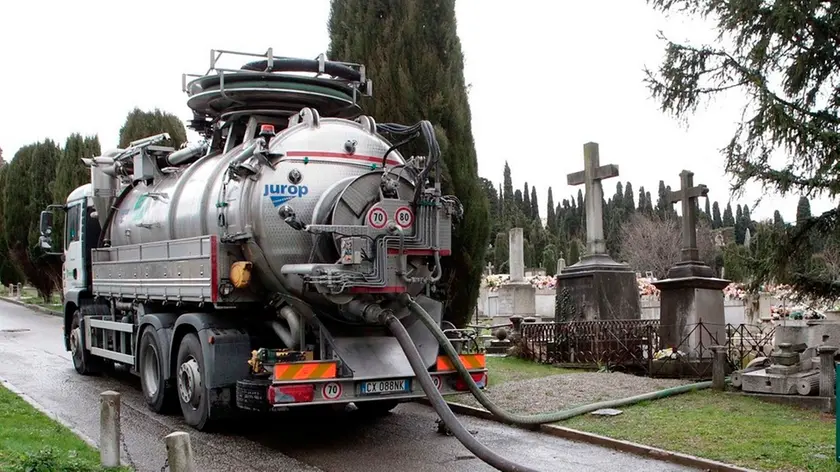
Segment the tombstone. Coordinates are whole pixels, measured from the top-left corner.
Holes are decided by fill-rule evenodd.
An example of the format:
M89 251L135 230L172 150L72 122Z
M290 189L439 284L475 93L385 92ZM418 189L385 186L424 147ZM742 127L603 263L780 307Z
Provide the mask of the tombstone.
M681 260L669 269L666 279L653 282L654 286L660 290L660 340L662 347L677 347L691 359L706 358L710 360L713 356L712 351L700 347L726 343L723 289L731 282L724 279L716 278L713 270L700 259L696 240L697 198L707 196L708 188L704 185L693 186L693 173L684 169L681 173L681 189L668 194L668 200L671 204L680 202L682 206L682 237ZM705 329L696 327L701 321Z
M746 228L744 242L744 246L749 249L751 242L751 233L749 228Z
M556 297L565 292L573 305L576 318L588 320L630 319L641 319L638 284L634 271L628 265L614 261L607 252L603 227L603 192L601 180L618 176L618 165L600 165L598 144L591 142L584 145L584 170L567 176L568 185L585 185L586 244L587 248L586 255L578 262L560 271L557 276ZM568 315L561 314L559 307L555 314L557 321L571 321L562 319ZM562 304L556 303L557 308Z
M493 275L494 266L493 265L491 262L488 262L485 268L485 274L488 275Z
M509 232L509 260L510 278L498 288L498 303L497 316L506 319L515 316L534 316L536 312L536 290L524 277L525 268L524 259L524 237L522 228L512 228Z
M564 258L559 258L557 261L555 274L559 274L562 273L566 266L566 262Z

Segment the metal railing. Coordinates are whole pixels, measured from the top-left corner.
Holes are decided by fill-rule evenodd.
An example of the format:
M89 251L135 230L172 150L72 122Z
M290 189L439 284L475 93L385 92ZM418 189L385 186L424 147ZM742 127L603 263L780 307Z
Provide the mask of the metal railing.
M775 331L775 326L733 325L718 325L701 322L678 329L679 341L667 346L663 344L663 335L679 327L662 325L659 320L607 320L601 321L546 322L522 324L518 352L519 356L536 362L574 368L594 368L629 372L658 377L675 377L708 378L712 373L713 346L720 345L725 347L729 369L740 369L756 357L769 355L772 348Z

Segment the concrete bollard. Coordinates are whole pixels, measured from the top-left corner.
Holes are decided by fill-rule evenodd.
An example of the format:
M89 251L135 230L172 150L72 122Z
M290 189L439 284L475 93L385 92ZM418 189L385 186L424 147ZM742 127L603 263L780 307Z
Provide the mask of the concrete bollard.
M120 439L121 435L120 426L120 393L112 391L105 391L100 394L100 451L101 465L104 467L116 467L120 466L120 447L121 443Z
M196 472L189 434L185 432L173 432L165 437L165 441L167 452L167 458L170 472Z
M824 345L817 348L820 360L820 382L819 393L821 397L828 398L833 398L835 394L834 390L835 384L835 367L834 356L838 349L837 347Z
M715 345L710 347L714 354L713 369L712 388L719 391L725 391L725 380L727 357L726 348L723 346Z

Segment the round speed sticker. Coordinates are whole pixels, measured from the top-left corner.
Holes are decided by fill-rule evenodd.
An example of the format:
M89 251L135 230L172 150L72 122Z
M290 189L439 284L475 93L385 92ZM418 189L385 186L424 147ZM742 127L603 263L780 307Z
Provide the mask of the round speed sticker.
M330 400L334 400L340 397L342 393L342 388L340 384L335 382L325 383L322 389L322 396L326 399Z
M407 207L400 207L395 214L395 220L397 225L404 229L409 228L413 225L414 219L414 215L411 209Z
M382 208L377 207L370 210L368 214L368 224L372 227L376 229L381 229L385 227L388 219L387 214Z

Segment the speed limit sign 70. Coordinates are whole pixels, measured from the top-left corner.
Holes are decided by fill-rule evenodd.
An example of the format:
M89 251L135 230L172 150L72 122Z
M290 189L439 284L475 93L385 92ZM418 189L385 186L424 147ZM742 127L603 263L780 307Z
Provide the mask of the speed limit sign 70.
M404 229L409 228L413 225L414 221L414 215L413 211L409 207L402 207L398 208L394 216L395 221L398 226Z
M387 214L385 210L379 207L373 207L369 212L367 218L369 226L370 226L376 229L381 229L385 227L387 223L388 218Z

